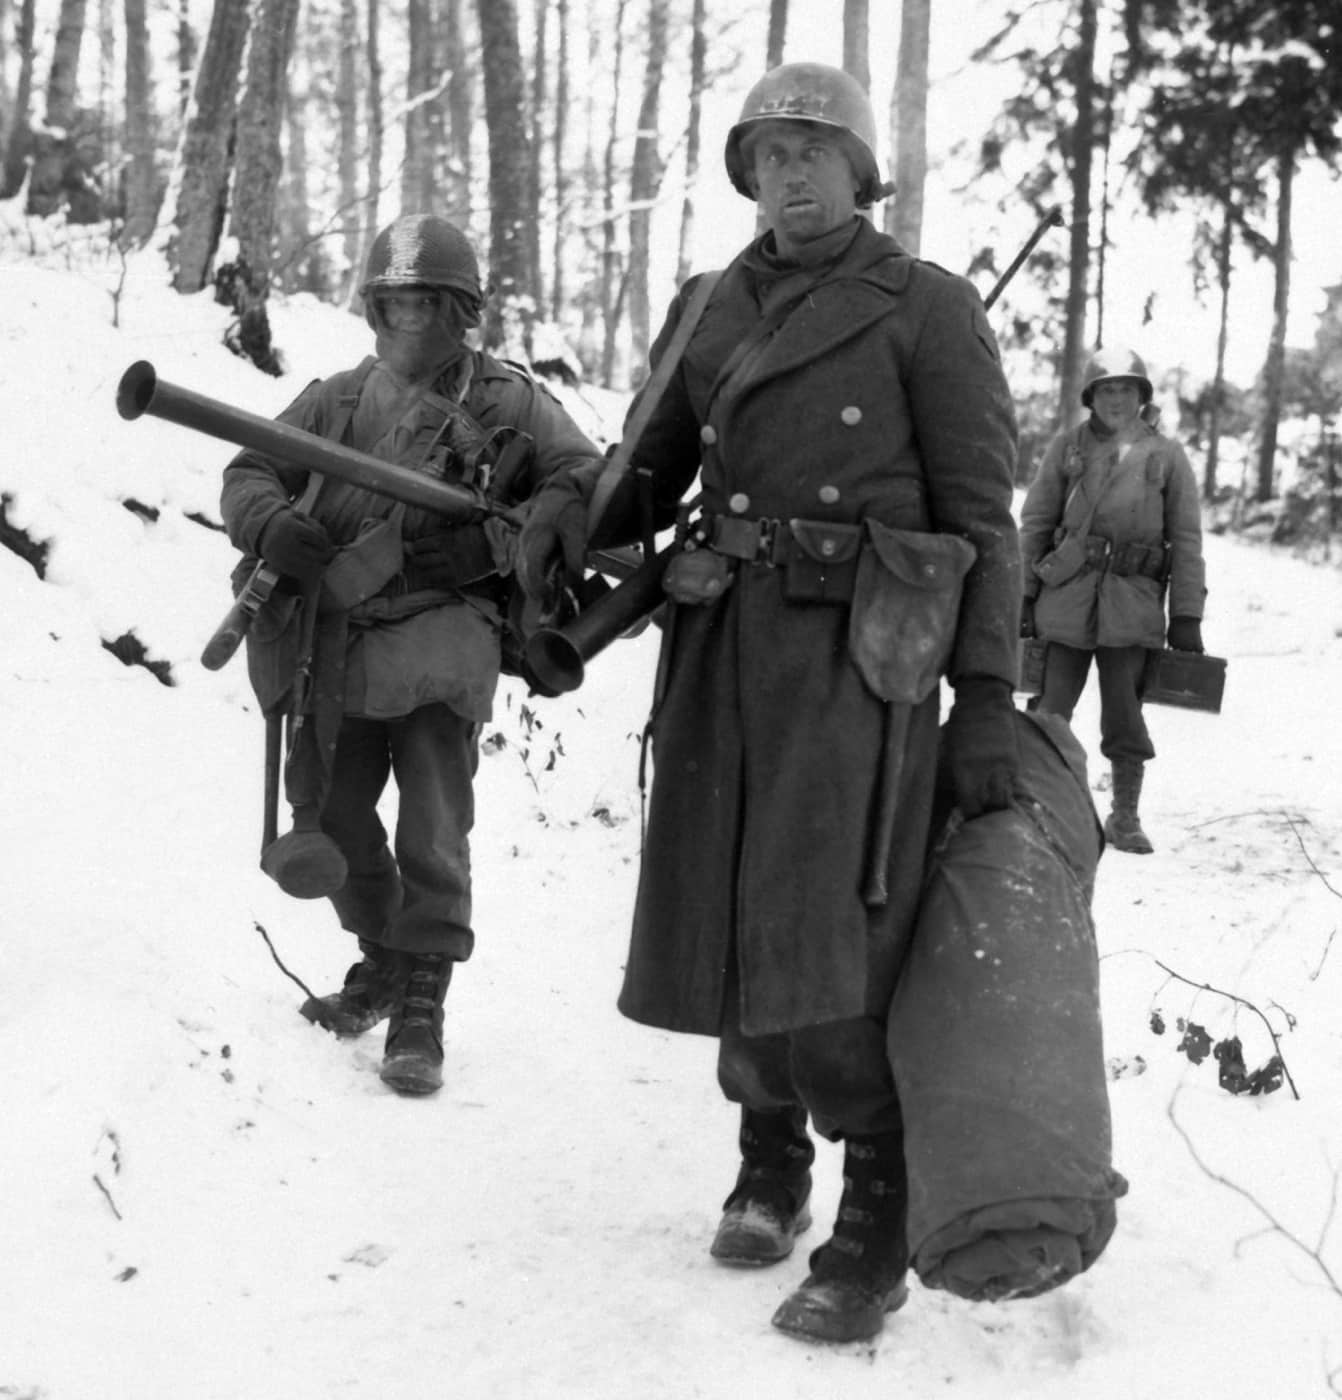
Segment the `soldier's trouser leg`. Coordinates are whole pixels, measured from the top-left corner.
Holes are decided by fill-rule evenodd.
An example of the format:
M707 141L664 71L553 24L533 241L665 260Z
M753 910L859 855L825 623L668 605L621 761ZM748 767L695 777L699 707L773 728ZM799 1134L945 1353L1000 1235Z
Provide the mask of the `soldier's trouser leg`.
M900 1108L887 1056L884 1022L872 1017L858 1017L765 1036L744 1036L731 1016L724 1023L719 1044L718 1079L726 1098L745 1107L769 1111L802 1104L808 1110L817 1131L830 1140L902 1130Z
M390 725L392 763L400 795L394 847L404 889L402 907L389 923L385 941L390 946L410 953L443 954L455 963L467 960L473 949L469 835L474 823L474 779L478 764L479 725L457 715L444 704L431 704Z
M1142 711L1140 685L1146 659L1146 648L1135 646L1120 648L1098 648L1095 654L1101 701L1101 753L1112 762L1130 761L1142 764L1154 757L1155 751Z
M1043 688L1037 708L1040 712L1058 715L1070 722L1076 705L1084 689L1091 662L1092 652L1049 641L1045 657Z
M387 834L376 809L391 771L390 749L385 726L376 721L346 717L340 727L329 785L321 813L321 827L336 843L349 865L346 883L331 899L343 927L365 941L382 945L388 923L399 908L402 900L401 880L387 842Z
M340 731L331 786L322 813L322 827L338 843L349 865L349 879L333 901L344 927L374 942L408 953L442 954L454 961L464 961L472 951L469 835L474 819L473 779L478 760L478 725L456 715L444 704L427 705L400 719L386 721L346 718ZM392 771L396 778L399 796L394 859L376 806Z

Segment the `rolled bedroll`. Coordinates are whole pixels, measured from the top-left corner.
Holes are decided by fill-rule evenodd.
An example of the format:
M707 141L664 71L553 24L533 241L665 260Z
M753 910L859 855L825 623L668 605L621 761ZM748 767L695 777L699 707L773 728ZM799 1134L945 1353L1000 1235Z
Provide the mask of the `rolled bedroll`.
M1115 1202L1128 1188L1114 1167L1099 1004L1098 961L1090 900L1103 837L1086 780L1084 752L1064 720L1016 712L1023 766L1013 807L965 823L952 813L933 852L914 935L892 1004L887 1043L903 1110L910 1199L908 1226L913 1265L922 1283L974 1301L1033 1296L1063 1284L1095 1262L1116 1228Z

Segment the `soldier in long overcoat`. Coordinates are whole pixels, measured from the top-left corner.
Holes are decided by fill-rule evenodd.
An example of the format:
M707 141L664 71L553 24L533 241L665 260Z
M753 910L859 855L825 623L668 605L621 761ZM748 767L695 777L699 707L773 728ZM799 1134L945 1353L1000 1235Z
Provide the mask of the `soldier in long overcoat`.
M1021 547L1024 576L1022 634L1047 642L1040 709L1070 720L1094 659L1101 699L1101 752L1111 763L1113 808L1105 822L1105 837L1118 850L1149 854L1154 847L1140 823L1139 804L1145 765L1156 753L1142 710L1142 683L1148 650L1163 648L1202 653L1201 625L1206 594L1198 483L1183 447L1141 416L1154 394L1142 357L1126 347L1108 347L1091 357L1083 373L1081 402L1090 412L1081 423L1058 432L1047 448L1021 508Z
M886 192L877 175L871 107L850 76L819 64L776 68L757 85L727 143L727 166L736 188L758 200L770 227L723 271L590 542L629 535L640 471L651 478L655 521L665 525L699 474L702 511L666 574L670 608L650 729L656 773L620 1011L654 1027L719 1036L719 1083L742 1108L741 1168L712 1248L723 1262L757 1264L783 1259L809 1221L810 1114L820 1134L845 1143L845 1194L832 1240L812 1255L811 1274L773 1318L787 1332L834 1341L872 1335L905 1296L904 1185L900 1107L885 1052L885 1020L924 870L943 674L956 689L949 754L966 816L1006 805L1017 758L1011 715L1021 579L1012 504L1015 415L980 299L968 282L909 256L855 211ZM536 500L518 552L522 585L539 593L557 551L576 560L594 474L554 477ZM651 355L657 365L696 295L693 278L676 299Z

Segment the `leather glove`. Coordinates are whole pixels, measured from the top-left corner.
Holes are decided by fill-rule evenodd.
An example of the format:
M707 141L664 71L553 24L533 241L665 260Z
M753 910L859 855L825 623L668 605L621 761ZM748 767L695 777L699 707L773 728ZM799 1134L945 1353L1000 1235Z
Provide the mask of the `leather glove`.
M1022 600L1020 623L1020 636L1024 639L1032 639L1037 637L1037 629L1035 621L1035 600L1031 598L1026 598Z
M1180 651L1198 653L1204 653L1204 647L1201 636L1200 619L1186 616L1171 617L1168 627L1167 641L1170 648Z
M517 542L515 573L523 592L531 599L543 605L553 602L553 595L563 583L575 588L581 581L585 569L587 510L585 502L566 491L543 491L532 502ZM565 577L557 579L555 575L561 570Z
M946 728L946 758L956 801L966 821L988 812L1003 809L1010 804L1020 756L1011 684L991 676L969 676L958 683Z
M305 585L315 582L337 551L326 529L320 522L292 508L284 508L271 517L264 527L258 541L258 553L265 562L278 572L287 575Z

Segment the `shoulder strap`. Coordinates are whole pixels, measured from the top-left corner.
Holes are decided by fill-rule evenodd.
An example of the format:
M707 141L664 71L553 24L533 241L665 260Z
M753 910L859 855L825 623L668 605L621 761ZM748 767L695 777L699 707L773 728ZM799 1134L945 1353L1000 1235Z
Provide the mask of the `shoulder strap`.
M701 276L666 349L626 425L622 438L607 463L598 481L589 505L588 528L589 537L604 513L617 486L628 470L633 451L684 353L693 331L721 276L721 272L714 270Z

